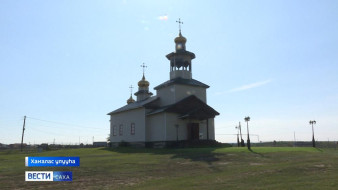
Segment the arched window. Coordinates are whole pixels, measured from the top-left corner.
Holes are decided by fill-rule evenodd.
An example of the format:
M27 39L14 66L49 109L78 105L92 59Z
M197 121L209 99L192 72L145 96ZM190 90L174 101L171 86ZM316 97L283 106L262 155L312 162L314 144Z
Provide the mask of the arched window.
M131 131L131 135L135 135L135 123L131 123L131 129L130 127Z

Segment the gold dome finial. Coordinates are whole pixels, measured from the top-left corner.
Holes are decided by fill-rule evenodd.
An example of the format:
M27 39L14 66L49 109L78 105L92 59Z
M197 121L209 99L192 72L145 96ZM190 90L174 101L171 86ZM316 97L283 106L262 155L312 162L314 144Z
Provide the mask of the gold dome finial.
M127 105L128 104L135 102L135 101L132 97L132 92L133 86L132 85L129 87L131 92L130 97L127 101Z
M145 79L144 72L146 67L147 69L147 67L144 62L141 66L143 69L143 75L142 79L138 82L138 86L141 87L148 87L149 86L149 82Z
M128 100L127 99L127 104L130 104L135 102L136 101L132 98L132 94Z
M179 25L179 36L174 39L175 43L186 43L186 41L187 41L185 37L182 36L181 31L181 24L183 24L183 22L181 22L180 17L178 21L176 21Z
M187 40L186 38L182 36L181 32L180 32L178 37L176 37L174 41L175 41L176 45L177 43L181 43L185 44Z
M145 78L144 73L142 79L138 82L138 86L141 87L149 87L149 83Z

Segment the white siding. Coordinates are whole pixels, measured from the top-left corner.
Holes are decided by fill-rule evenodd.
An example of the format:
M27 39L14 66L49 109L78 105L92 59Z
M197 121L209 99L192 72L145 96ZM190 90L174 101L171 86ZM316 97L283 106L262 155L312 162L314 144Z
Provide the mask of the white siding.
M157 90L157 94L160 98L160 106L164 106L168 105L173 104L191 95L194 95L203 101L203 102L207 103L206 98L206 88L194 86L186 85L182 85L174 84L176 85L171 85Z
M178 124L179 125L178 130L178 140L186 140L187 138L187 121L185 120L177 119L178 115L173 113L167 113L167 127L166 132L167 136L166 140L169 141L176 141L177 137L176 128L176 124Z
M165 113L160 113L148 116L146 121L147 127L146 126L147 132L146 137L146 141L164 141L165 139L165 117L166 117Z
M119 142L123 141L130 142L145 142L145 109L143 108L139 108L132 110L123 112L112 115L111 116L111 132L110 134L111 142ZM131 124L134 123L135 125L135 133L133 136L131 133ZM119 129L122 124L123 128L123 136L119 134L120 130ZM117 130L116 132L116 136L113 135L113 126L115 125Z
M206 88L194 86L182 85L175 85L175 100L176 102L181 100L191 95L194 95L200 99L204 102L206 103Z
M214 122L214 118L210 118L212 119L209 119L209 139L211 140L215 140L215 129L214 125L215 127Z
M199 132L201 136L201 140L207 140L207 129L206 120L201 121L197 120L182 120L177 118L177 114L164 112L148 116L145 122L145 109L143 108L133 110L116 114L111 117L111 142L119 142L123 141L130 142L140 142L163 141L176 141L177 137L176 126L178 123L178 140L187 140L187 123L199 123ZM214 119L209 119L209 140L214 140L215 136ZM133 136L131 133L131 125L133 122L135 125L135 133ZM121 136L119 135L120 131L119 129L122 124L123 128L123 135ZM116 126L116 136L113 135L113 127Z
M175 103L175 85L170 85L172 86L169 86L162 88L158 90L157 91L157 96L160 97L160 106L170 105L171 104Z
M199 133L202 134L202 138L199 139L202 140L207 140L207 129L206 120L201 121L199 120L182 120L177 118L177 114L171 113L167 113L167 121L166 140L169 141L175 141L177 138L176 128L175 125L177 124L179 125L178 132L178 140L187 140L187 127L188 123L198 123L199 125ZM215 139L214 126L214 119L209 119L209 140L213 140Z

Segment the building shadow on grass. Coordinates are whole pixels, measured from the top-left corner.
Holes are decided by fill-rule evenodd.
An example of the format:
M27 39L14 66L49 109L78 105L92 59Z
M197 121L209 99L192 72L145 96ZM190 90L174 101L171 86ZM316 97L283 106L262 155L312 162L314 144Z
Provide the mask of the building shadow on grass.
M214 147L192 148L163 148L159 149L151 148L143 148L123 147L119 147L115 148L101 148L100 150L116 152L117 153L129 154L134 153L142 154L142 153L146 154L163 155L170 155L170 159L186 159L190 161L203 162L210 164L212 164L212 163L220 160L220 156L225 154L223 154L213 152L217 149L222 148L220 147Z
M250 152L256 155L258 155L262 157L266 157L264 154L253 151L255 150L249 149Z
M323 150L319 148L315 147L316 150L320 152L323 152Z

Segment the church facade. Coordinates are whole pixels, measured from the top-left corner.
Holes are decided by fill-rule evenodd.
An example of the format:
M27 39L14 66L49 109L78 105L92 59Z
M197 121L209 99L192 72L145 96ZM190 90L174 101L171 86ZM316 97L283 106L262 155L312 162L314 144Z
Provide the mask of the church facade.
M195 57L195 54L186 50L186 39L179 30L179 36L175 38L175 51L166 56L169 61L170 67L170 79L154 88L156 95L153 95L149 90L149 84L144 75L138 83L138 91L133 94L137 97L135 102L131 94L126 105L107 114L110 116L110 141L113 146L117 146L121 142L127 142L134 145L145 146L148 144L156 144L165 145L169 143L180 141L188 141L215 140L215 128L214 119L219 113L207 104L207 95L206 91L209 86L192 78L192 61Z

